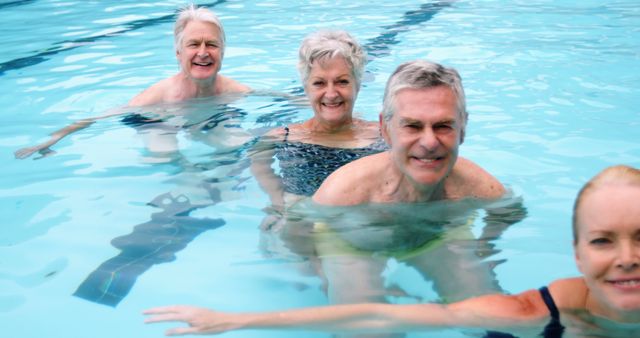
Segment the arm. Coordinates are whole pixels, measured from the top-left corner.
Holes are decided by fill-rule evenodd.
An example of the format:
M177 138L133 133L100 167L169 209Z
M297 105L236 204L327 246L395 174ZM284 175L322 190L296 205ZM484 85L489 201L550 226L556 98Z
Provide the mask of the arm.
M284 205L283 195L284 190L281 178L277 175L272 167L275 155L274 144L278 138L276 130L272 130L263 137L254 147L250 155L251 163L250 169L262 190L268 195L274 208L281 209Z
M242 329L290 329L353 333L364 332L401 332L458 327L504 330L510 328L519 326L544 325L548 315L537 290L531 290L517 296L495 295L484 296L449 305L429 304L407 305L375 304L352 304L301 309L278 312L256 313L224 313L201 308L186 306L172 306L155 308L144 311L145 315L152 315L145 322L150 323L172 321L180 321L188 323L189 327L174 328L167 331L166 335L205 334L213 334Z
M27 158L36 152L39 152L42 156L35 159L39 159L48 156L54 153L50 148L62 139L70 134L88 127L98 120L118 115L124 114L122 110L117 110L99 117L83 119L75 122L67 126L52 133L50 139L43 143L34 146L22 148L14 152L15 159L23 159Z
M519 222L526 218L528 213L527 209L524 205L522 197L513 197L509 196L506 198L498 201L492 202L484 206L487 213L484 219L486 225L483 229L483 235L479 238L490 239L494 239L499 238L502 233L510 226Z

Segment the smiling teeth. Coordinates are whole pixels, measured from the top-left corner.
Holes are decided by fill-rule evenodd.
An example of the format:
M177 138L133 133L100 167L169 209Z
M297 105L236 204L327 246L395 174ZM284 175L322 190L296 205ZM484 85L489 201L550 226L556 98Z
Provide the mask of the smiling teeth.
M617 285L626 286L640 286L640 280L627 280L625 281L614 281L613 283Z
M438 158L418 158L416 157L417 160L425 163L430 163L434 162L438 160Z

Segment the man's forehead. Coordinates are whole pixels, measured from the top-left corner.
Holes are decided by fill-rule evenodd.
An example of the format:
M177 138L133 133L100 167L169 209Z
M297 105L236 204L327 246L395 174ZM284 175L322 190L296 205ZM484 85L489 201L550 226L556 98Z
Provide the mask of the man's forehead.
M217 42L220 40L216 37L210 36L194 35L193 36L189 36L184 39L186 41L202 41Z
M396 103L400 97L402 100L406 100L410 98L423 97L429 97L433 98L440 97L454 98L454 102L456 95L453 89L445 85L438 85L434 86L421 88L403 88L397 91L395 95L396 99Z
M190 21L185 27L184 31L185 35L194 35L196 36L204 34L213 36L214 38L218 39L221 33L219 28L214 24L209 22L197 21Z
M440 93L423 91L409 93L405 92L405 95L397 95L395 101L395 108L394 116L404 119L416 119L435 115L443 117L448 116L452 119L457 119L457 103L452 91L450 94L440 91Z

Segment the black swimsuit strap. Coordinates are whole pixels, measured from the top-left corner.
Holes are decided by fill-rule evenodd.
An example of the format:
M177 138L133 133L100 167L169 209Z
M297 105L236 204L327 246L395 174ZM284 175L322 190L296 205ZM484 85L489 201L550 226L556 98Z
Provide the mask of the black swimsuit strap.
M554 320L559 320L559 311L547 287L545 286L544 286L539 289L539 291L546 305L550 312L551 316Z
M564 328L560 322L560 314L554 300L547 287L541 287L539 291L547 307L550 312L551 320L545 327L541 336L545 338L561 338L564 332ZM486 335L482 338L517 338L510 334L493 331L488 331Z
M290 131L287 125L286 127L285 125L284 129L285 131L284 142L287 142L288 140L288 136Z
M564 327L560 322L560 314L554 300L547 287L540 287L539 291L547 307L550 312L551 320L544 329L543 337L548 338L553 338L562 337L564 331Z

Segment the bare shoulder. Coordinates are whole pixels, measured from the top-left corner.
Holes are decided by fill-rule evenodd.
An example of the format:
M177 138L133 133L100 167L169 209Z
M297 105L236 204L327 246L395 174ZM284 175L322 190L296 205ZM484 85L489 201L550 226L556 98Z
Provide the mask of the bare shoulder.
M128 105L132 107L136 107L141 106L150 105L163 102L169 88L171 88L173 80L173 77L169 77L171 78L164 79L152 85L137 95L129 101Z
M361 129L372 130L379 130L379 123L376 121L371 121L359 119L355 119L355 120L357 124Z
M581 309L585 307L588 294L588 288L583 278L579 277L574 278L568 278L554 281L549 286L549 290L558 308L569 309Z
M533 329L534 332L540 332L539 328L543 327L548 320L549 312L544 304L539 292L536 290L530 290L514 295L496 294L481 296L472 298L448 305L451 312L451 320L458 324L467 324L468 326L481 327L488 329L499 330L503 328L511 328L520 331L526 328Z
M358 119L357 124L361 134L360 137L364 138L368 140L375 139L381 137L380 126L378 122L364 120Z
M221 86L220 92L225 93L247 93L253 91L250 87L228 77L222 75L218 75Z
M286 132L284 127L277 127L279 128L274 128L265 133L263 136L267 141L275 142L284 139Z
M372 193L375 189L377 180L375 179L380 177L380 163L384 162L383 158L389 154L386 152L366 156L342 166L328 176L313 196L314 202L325 205L343 206L360 204L369 202L372 197Z
M471 197L487 199L498 198L504 195L506 190L502 184L495 177L478 165L467 159L459 157L450 176L447 179L446 188L452 197L457 198Z

